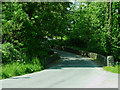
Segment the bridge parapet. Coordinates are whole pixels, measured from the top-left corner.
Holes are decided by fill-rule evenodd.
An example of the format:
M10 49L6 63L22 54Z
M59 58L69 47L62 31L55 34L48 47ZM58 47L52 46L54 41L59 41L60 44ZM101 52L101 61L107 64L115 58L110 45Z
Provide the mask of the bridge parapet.
M108 66L109 65L106 57L100 54L95 53L91 52L87 52L82 50L78 50L71 48L63 46L61 47L54 47L54 49L57 49L69 52L73 53L86 57L97 59L100 63L101 64L103 65L101 66ZM110 63L110 62L109 61L109 63Z
M49 57L45 59L45 68L49 67L49 65L50 65L60 59L60 58L57 52L54 52L54 54L49 56Z

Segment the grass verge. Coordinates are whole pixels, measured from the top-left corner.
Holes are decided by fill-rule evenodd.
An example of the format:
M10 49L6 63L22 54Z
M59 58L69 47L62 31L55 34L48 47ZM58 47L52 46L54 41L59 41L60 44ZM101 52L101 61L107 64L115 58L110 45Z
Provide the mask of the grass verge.
M2 77L0 79L10 78L10 77L22 75L35 72L40 71L43 69L43 66L39 65L41 64L37 64L31 63L32 64L27 64L16 62L12 63L10 63L2 66L2 68L0 68L0 72L2 75Z
M110 66L104 67L104 70L111 72L120 74L120 65L116 64L115 66Z

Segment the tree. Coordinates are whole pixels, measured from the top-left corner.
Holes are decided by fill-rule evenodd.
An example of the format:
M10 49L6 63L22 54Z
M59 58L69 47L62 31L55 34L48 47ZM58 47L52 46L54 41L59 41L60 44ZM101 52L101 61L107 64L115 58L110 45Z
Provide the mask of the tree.
M2 4L3 10L2 8L3 14L3 21L2 19L3 24L2 26L3 32L2 37L3 35L3 42L1 43L9 42L14 44L15 48L23 53L23 55L27 54L26 55L29 61L34 57L38 57L42 59L47 56L47 54L49 50L48 44L43 44L44 41L47 41L43 38L47 37L52 36L50 37L61 35L61 34L64 30L66 27L64 24L67 22L64 17L65 13L68 10L65 8L69 7L69 3L64 3L60 2L56 3L52 2L51 3L47 2L37 2L39 3L33 2L18 2L12 2L10 3L4 3ZM63 25L62 27L60 26Z

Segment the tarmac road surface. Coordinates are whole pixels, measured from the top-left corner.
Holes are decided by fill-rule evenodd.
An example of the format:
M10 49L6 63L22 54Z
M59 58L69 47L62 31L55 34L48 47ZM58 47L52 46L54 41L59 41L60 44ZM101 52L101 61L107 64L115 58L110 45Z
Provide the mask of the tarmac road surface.
M53 51L57 51L61 58L57 63L49 68L39 72L31 73L33 74L28 74L20 76L9 78L8 79L0 80L0 82L2 81L2 88L118 88L118 74L113 73L105 71L95 63L88 58L83 57L72 53L61 51L55 50Z

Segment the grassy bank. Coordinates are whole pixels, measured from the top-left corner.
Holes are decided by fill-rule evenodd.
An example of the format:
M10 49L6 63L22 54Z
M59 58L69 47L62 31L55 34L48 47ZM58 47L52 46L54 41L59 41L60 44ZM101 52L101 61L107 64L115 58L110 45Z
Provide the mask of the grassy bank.
M0 73L2 74L2 78L0 78L1 79L10 78L10 77L22 75L35 72L40 71L43 69L43 68L44 67L39 64L31 63L27 64L16 62L12 63L10 63L2 66L2 68L0 68Z
M110 66L104 67L104 70L115 73L119 73L120 75L120 65L116 64L115 66Z

